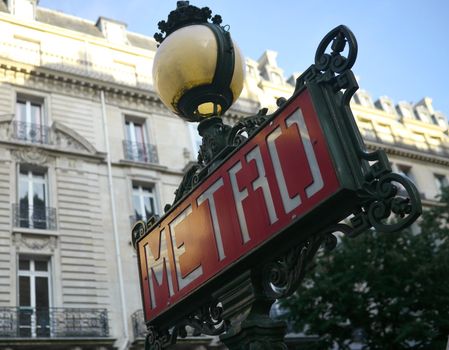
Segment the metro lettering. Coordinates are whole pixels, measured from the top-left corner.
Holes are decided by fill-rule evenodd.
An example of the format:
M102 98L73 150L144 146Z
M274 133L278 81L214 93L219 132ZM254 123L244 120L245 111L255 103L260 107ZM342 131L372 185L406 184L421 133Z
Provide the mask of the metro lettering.
M159 232L159 242L158 246L157 259L155 259L151 251L149 243L144 246L146 258L147 268L151 272L148 277L148 281L150 290L151 300L151 308L156 308L155 287L153 281L153 276L159 288L161 287L163 282L164 276L167 278L169 290L169 295L174 296L173 282L170 267L167 263L168 261L168 247L166 237L165 228Z
M214 197L214 193L220 188L224 185L223 179L221 178L217 181L198 197L197 202L198 206L202 204L203 202L208 201L210 210L211 217L212 221L215 240L216 241L219 258L220 261L226 257L224 251L221 233L220 226L219 227L217 212Z
M244 199L248 197L248 191L245 187L242 191L239 191L236 175L242 168L241 162L239 161L229 170L229 174L236 207L243 241L243 243L247 243L250 239L242 203Z
M255 147L254 149L249 152L246 156L246 159L249 163L252 159L255 161L258 173L258 178L252 182L254 192L257 188L261 188L265 201L268 211L270 220L270 224L272 224L278 220L273 201L269 185L267 180L266 175L265 169L263 164L261 152L259 147Z
M268 240L280 242L283 233L288 229L292 238L294 233L293 228L298 227L298 235L302 235L301 221L303 216L329 199L334 198L342 189L319 121L307 91L297 97L261 130L227 158L225 162L204 178L203 182L186 197L182 203L175 205L159 223L138 242L140 267L144 270L141 275L145 305L146 321L151 320L193 293L214 278L220 278L223 269L249 257L252 251L258 249L270 249Z
M282 135L281 129L282 128L278 127L272 131L267 138L267 142L269 151L273 165L276 170L275 175L279 188L282 201L284 209L287 214L296 208L301 204L301 199L299 194L298 194L292 198L290 198L287 187L281 164L275 142L278 137Z
M321 174L317 160L306 124L301 109L297 109L291 116L286 119L286 125L289 127L294 124L296 124L300 133L306 154L307 159L312 175L314 181L311 185L306 188L306 193L308 198L312 197L316 193L324 187L324 183Z
M190 204L186 209L177 216L169 225L173 244L174 256L178 285L180 290L187 286L194 280L203 274L203 270L201 265L185 276L183 278L181 270L180 257L184 254L188 254L185 249L183 242L178 245L176 241L176 226L182 222L186 217L192 213L192 207Z

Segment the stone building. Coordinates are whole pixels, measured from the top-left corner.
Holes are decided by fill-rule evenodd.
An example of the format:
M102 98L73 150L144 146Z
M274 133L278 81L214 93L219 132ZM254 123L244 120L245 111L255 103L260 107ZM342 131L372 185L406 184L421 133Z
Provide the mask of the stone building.
M154 39L127 31L126 24L102 17L95 23L37 6L37 0L0 0L0 169L0 349L113 349L140 348L142 343L142 313L135 251L130 244L130 230L134 221L162 213L164 205L173 201L175 191L187 166L195 160L200 140L194 125L189 125L166 110L154 93L151 72L156 46ZM424 203L431 206L441 187L448 184L449 170L448 126L446 117L433 109L430 98L426 98L415 104L400 102L396 105L384 96L373 102L366 91L360 89L353 101L353 112L369 147L386 149L394 168L412 178L422 192ZM247 59L247 75L242 96L224 118L231 123L264 107L274 110L277 98L291 96L294 78L286 80L273 51L266 51L259 60ZM201 342L208 343L214 341L205 337Z

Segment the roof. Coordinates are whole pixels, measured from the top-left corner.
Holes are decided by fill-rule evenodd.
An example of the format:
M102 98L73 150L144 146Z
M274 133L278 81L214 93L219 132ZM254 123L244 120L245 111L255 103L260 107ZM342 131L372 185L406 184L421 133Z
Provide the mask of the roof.
M104 35L98 26L93 22L57 11L43 8L37 7L36 12L36 21L85 34L100 38L104 38ZM156 50L156 43L153 38L135 33L133 33L126 31L127 37L130 46L152 51ZM0 1L0 11L4 11L1 9L4 7L6 12L8 11L3 1ZM112 21L126 25L125 23L120 22L113 20Z
M98 37L103 37L102 32L96 27L94 23L80 18L64 14L60 12L42 8L37 7L36 12L36 20L47 24L67 29Z
M156 43L152 38L137 34L128 32L127 34L127 38L129 42L132 46L138 47L140 48L154 51L157 48Z

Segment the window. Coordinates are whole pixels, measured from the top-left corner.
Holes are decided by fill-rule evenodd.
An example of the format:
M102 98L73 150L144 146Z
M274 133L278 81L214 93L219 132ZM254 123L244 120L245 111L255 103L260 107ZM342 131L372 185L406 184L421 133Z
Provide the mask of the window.
M431 116L431 120L433 124L438 125L439 125L438 121L435 115L433 113Z
M444 151L443 146L444 142L441 138L437 137L429 136L427 139L430 150L434 152L439 154L442 153L444 154Z
M421 150L428 150L428 144L427 144L425 135L423 133L413 132L412 134L415 144L416 147Z
M138 122L127 120L125 123L127 140L131 141L131 142L143 144L146 143L146 137L145 133L144 124L143 122Z
M445 175L435 174L434 173L434 177L436 186L438 192L441 193L441 191L444 187L448 187L449 186L449 182L447 177Z
M248 76L253 77L251 78L256 78L257 76L256 72L256 68L252 66L248 65L247 66Z
M370 119L366 119L362 116L357 116L357 124L361 132L363 137L369 140L377 141L377 136L372 123Z
M145 124L143 121L138 121L131 119L126 119L125 124L126 139L124 142L125 158L129 160L144 162L157 163L158 161L156 149L154 145L147 144L147 138Z
M43 169L34 169L22 165L19 172L18 187L18 205L16 215L15 213L16 226L20 227L42 229L52 229L50 219L50 215L48 205L48 191L46 171Z
M366 91L358 91L355 96L356 100L356 102L365 107L372 107L373 104L371 98L367 93Z
M415 182L414 178L412 174L412 168L409 166L402 165L398 165L398 170L399 174L403 175L410 179L413 182Z
M391 126L388 124L379 123L376 125L377 133L376 131L377 136L381 139L382 142L393 143L395 142L395 138L392 132Z
M47 129L45 126L43 108L43 99L28 97L18 95L16 103L16 115L14 123L14 135L17 139L37 143L48 143L48 134Z
M45 258L32 258L20 256L18 268L18 289L19 311L18 320L19 336L24 337L50 337L50 314L49 310L50 302L50 273L49 260Z
M135 221L140 220L146 221L152 217L152 216L157 215L156 202L155 194L155 190L153 185L149 185L133 184L133 203L134 215L133 217Z
M274 84L276 84L281 85L282 83L282 79L280 74L276 72L272 72L271 75L271 79Z
M416 184L416 182L412 172L412 168L409 166L403 165L399 165L397 166L398 170L398 173L404 176L409 179L412 183ZM398 194L403 196L406 195L406 191L407 192L405 188L402 184L395 182L394 183L398 188Z
M418 120L425 122L430 122L430 114L426 107L422 106L417 106L414 111L415 117Z

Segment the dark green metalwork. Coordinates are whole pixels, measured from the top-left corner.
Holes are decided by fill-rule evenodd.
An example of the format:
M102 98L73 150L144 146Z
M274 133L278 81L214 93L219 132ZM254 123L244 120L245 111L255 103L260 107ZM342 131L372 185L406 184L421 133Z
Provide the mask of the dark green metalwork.
M295 291L320 246L332 251L336 244L335 232L341 232L352 238L372 227L383 232L397 231L412 224L420 214L422 209L418 191L410 180L398 174L392 173L386 154L381 150L367 152L349 105L350 99L359 87L351 70L357 55L357 42L351 31L346 26L338 26L326 35L318 47L315 57L315 63L298 78L293 98L307 88L310 94L322 128L326 136L340 183L346 190L340 208L331 208L351 219L337 224L324 216L330 208L323 205L319 214L311 214L305 220L305 232L301 241L292 248L287 239L298 232L287 231L284 243L278 242L269 254L254 259L252 265L246 266L244 271L238 270L238 277L226 280L225 284L210 289L194 299L192 305L201 305L173 320L168 316L150 325L146 344L147 349L159 349L175 342L177 336L185 335L186 326L191 326L198 332L216 335L222 333L220 338L229 349L287 349L283 339L287 328L282 322L270 319L268 315L269 309L276 299L286 297ZM175 203L183 199L219 165L229 157L271 120L274 115L267 115L267 110L263 109L256 115L244 119L232 127L223 124L220 118L205 120L198 126L203 139L197 163L186 174L176 194ZM134 243L154 225L156 220L138 224L133 229L133 239ZM288 100L279 99L278 105L281 110ZM348 57L341 56L347 44ZM331 52L325 53L330 44Z
M180 185L175 193L175 197L173 205L180 201L184 197L209 174L228 156L237 148L250 137L256 133L269 120L271 116L267 114L267 109L263 108L256 115L248 117L240 121L233 127L224 124L221 118L214 117L203 120L198 126L198 130L202 140L198 156L198 163L193 165L186 173ZM172 205L166 205L165 212L170 209Z
M247 349L264 350L288 350L283 340L287 330L285 322L269 318L269 312L275 299L265 293L263 283L264 279L263 274L263 270L253 269L244 273L237 277L230 283L226 285L215 293L222 302L223 310L223 318L227 320L228 324L226 333L220 336L220 340L231 350L243 350Z
M154 38L157 42L162 43L166 37L175 31L183 27L195 24L203 24L208 23L209 18L214 25L219 25L223 22L220 15L212 16L212 11L207 7L199 8L195 6L189 5L189 1L178 1L176 10L170 12L167 21L161 21L157 24L161 32L154 34Z

